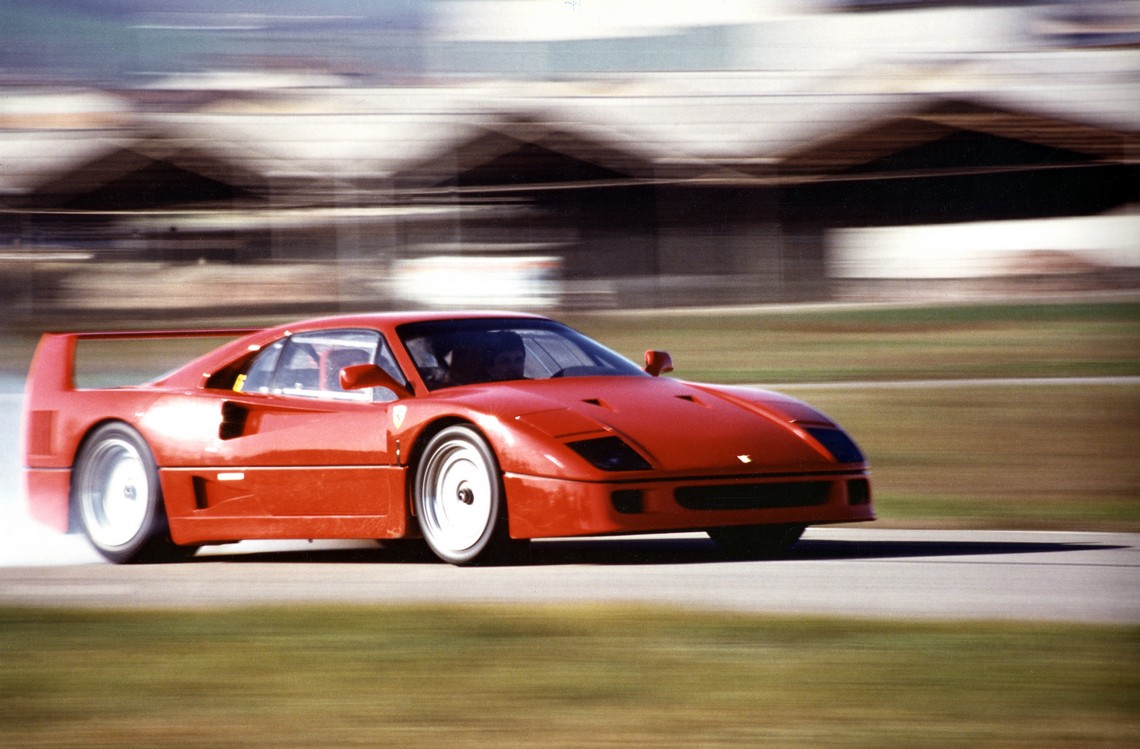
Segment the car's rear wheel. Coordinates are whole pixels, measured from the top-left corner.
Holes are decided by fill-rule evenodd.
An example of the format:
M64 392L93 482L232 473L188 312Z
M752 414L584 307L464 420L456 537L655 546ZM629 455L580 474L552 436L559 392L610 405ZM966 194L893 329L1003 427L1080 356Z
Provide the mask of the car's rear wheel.
M114 423L102 426L91 435L80 452L73 473L73 495L78 517L85 534L97 551L112 562L121 563L174 560L192 555L197 547L177 547L170 539L155 462L151 450L139 433L127 425Z
M506 508L498 465L490 446L475 430L467 426L457 425L442 430L429 441L417 468L414 489L415 510L423 536L434 553L443 560L453 564L465 564L503 561L512 546L506 527Z
M784 524L778 525L743 526L710 529L706 532L717 545L734 557L750 559L772 558L784 554L798 541L805 529L803 524Z

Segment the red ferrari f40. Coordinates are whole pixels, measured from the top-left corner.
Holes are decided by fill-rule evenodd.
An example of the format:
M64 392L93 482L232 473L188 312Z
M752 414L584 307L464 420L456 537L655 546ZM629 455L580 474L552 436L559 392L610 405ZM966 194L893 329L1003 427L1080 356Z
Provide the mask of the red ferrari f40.
M874 519L867 459L848 434L824 414L797 399L760 389L697 384L660 376L673 368L668 353L649 351L643 368L558 322L534 315L453 313L343 315L257 330L46 334L39 343L28 377L23 421L27 492L33 517L62 532L83 532L102 555L114 562L176 560L205 545L252 539L423 539L440 559L456 564L516 559L514 552L536 538L701 530L732 555L771 556L794 543L807 525ZM76 349L89 340L215 336L223 332L232 340L155 380L126 387L76 387Z

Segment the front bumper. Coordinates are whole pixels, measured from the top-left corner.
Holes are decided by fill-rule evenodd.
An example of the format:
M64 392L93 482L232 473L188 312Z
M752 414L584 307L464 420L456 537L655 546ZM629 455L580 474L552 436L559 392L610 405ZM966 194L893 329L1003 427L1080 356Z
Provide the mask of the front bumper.
M868 474L864 471L786 476L592 483L513 474L504 475L511 536L515 538L536 538L625 533L682 531L744 525L779 524L818 524L875 520Z

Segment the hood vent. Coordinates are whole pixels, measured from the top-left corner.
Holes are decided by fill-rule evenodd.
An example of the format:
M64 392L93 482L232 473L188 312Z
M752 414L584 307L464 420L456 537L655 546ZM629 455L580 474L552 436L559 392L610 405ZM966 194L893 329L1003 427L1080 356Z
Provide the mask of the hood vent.
M684 401L706 408L709 406L694 396L686 394L674 396L678 399Z

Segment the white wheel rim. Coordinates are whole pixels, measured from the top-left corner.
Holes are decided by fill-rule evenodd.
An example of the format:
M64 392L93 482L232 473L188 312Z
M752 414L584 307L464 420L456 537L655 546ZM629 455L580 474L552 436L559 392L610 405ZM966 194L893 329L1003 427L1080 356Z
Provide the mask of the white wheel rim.
M493 490L491 472L482 453L474 446L463 440L454 439L444 443L428 459L422 487L424 493L422 506L425 533L436 547L445 552L460 553L472 548L482 537L493 520Z
M144 526L149 504L150 482L147 469L136 447L123 439L109 439L97 445L86 461L81 480L80 499L85 525L93 542L106 548L121 547L134 539Z

